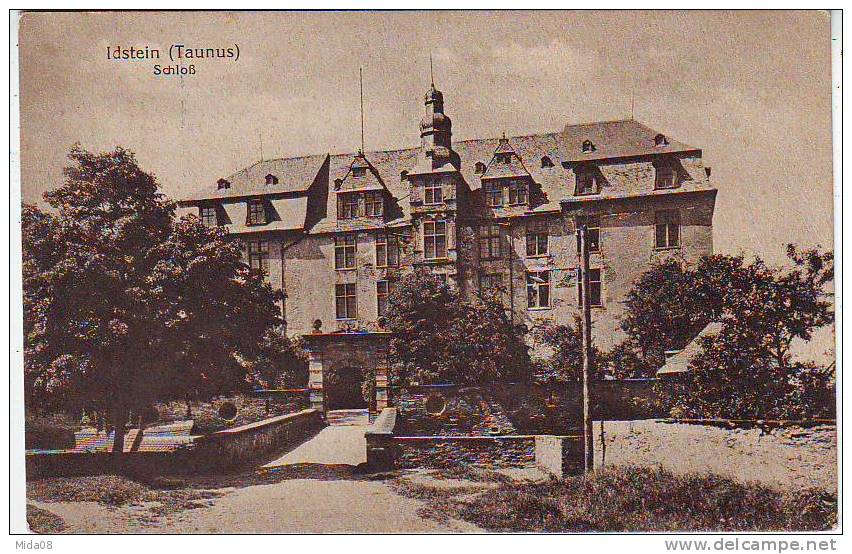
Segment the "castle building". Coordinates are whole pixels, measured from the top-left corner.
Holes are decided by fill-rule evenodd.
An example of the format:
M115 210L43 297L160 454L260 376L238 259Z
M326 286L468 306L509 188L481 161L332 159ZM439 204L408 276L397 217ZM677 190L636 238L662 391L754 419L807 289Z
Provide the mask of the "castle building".
M468 296L498 288L515 320L531 327L545 320L571 324L580 312L577 278L578 258L576 228L587 225L591 254L590 289L595 344L606 350L622 338L619 328L624 298L636 278L656 261L673 256L688 262L712 253L712 221L717 190L710 183L710 169L703 166L701 150L677 141L632 119L567 126L551 133L452 142L452 119L446 114L443 94L432 85L424 97L425 113L419 123L420 147L399 150L319 155L261 161L183 199L181 205L194 211L205 224L223 226L244 241L247 263L267 271L268 279L287 295L281 307L289 335L332 336L311 364L312 389L332 363L363 366L374 362L376 353L363 337L380 336L389 293L402 272L425 265Z

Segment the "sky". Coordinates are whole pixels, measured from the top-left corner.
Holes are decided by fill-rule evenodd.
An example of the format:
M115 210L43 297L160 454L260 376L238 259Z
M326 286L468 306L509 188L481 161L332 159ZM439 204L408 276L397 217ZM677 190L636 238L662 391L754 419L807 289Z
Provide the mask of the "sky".
M359 66L363 71L366 150L417 146L423 96L429 85L429 56L432 51L435 83L443 92L456 140L559 131L567 124L630 118L632 93L634 118L675 139L702 149L718 193L714 224L714 243L716 252L758 254L772 262L783 262L786 242L831 247L833 241L831 119L830 19L826 12L625 12L480 12L138 13L27 13L20 22L21 165L23 201L39 203L43 192L61 185L69 149L77 142L90 151L105 151L120 145L135 152L142 168L156 175L165 193L176 198L256 162L262 154L266 158L355 151L360 145ZM154 76L154 63L170 65L166 54L173 43L202 48L240 47L240 59L197 59L195 76ZM108 61L107 47L140 47L158 48L164 60Z

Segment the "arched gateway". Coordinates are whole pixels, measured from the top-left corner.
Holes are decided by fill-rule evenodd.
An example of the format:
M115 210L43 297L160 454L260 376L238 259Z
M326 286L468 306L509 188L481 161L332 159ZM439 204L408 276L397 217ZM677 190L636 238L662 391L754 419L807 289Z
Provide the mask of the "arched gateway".
M369 407L372 415L388 406L388 351L390 332L335 332L329 333L315 332L303 336L307 344L309 355L309 383L311 407L325 412L336 409ZM362 394L362 390L372 390L371 398L365 399ZM373 380L372 386L362 387L365 379Z

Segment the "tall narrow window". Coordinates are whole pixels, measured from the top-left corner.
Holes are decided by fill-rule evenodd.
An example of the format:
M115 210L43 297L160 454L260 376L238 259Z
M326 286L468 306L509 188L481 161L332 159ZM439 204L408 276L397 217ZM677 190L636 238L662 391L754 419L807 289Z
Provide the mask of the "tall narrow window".
M356 245L356 236L353 234L340 235L335 237L335 269L355 269Z
M502 275L498 273L492 274L481 274L479 277L479 287L480 295L501 291L503 287L502 280Z
M590 306L602 306L602 275L600 269L589 269L589 276ZM582 307L582 282L579 267L577 271L578 287L578 305Z
M434 205L443 203L443 188L440 179L428 179L425 184L425 204Z
M427 259L439 259L447 257L447 248L446 225L446 221L427 221L423 223L424 247L424 257Z
M536 222L528 225L526 232L526 253L528 257L543 256L548 255L548 243L549 239L547 227L543 222Z
M350 219L358 217L358 193L342 193L338 195L338 219Z
M268 271L268 264L269 252L268 241L264 240L252 240L247 242L247 251L249 264L252 269L260 269L264 271Z
M353 319L357 317L357 309L356 286L355 282L350 284L341 284L335 285L336 315L336 319Z
M216 210L216 206L202 206L200 209L200 217L203 224L210 227L215 227L218 223Z
M262 200L254 200L249 202L247 224L250 225L259 225L266 224L266 212L264 204Z
M509 184L509 205L526 204L527 202L527 183L514 181Z
M680 246L680 225L679 214L677 210L664 210L656 212L655 239L655 247L659 249L676 248Z
M491 259L496 259L501 257L501 251L500 228L499 224L486 224L479 227L479 243L480 259L484 260Z
M492 182L490 183L484 183L483 187L486 199L486 205L493 207L499 207L503 205L503 188L501 184Z
M365 215L368 217L379 217L383 215L383 205L384 203L382 191L371 191L366 193L365 198Z
M655 188L662 189L676 188L679 186L678 175L676 168L670 165L667 164L663 165L657 165L655 173Z
M391 234L379 233L376 237L376 267L397 267L399 264L399 249L398 236Z
M584 224L587 228L587 242L590 253L599 252L601 245L601 231L600 216L585 216L577 218L577 225L578 229ZM580 252L579 237L578 239L578 253Z
M599 187L598 178L594 170L586 168L588 169L578 169L576 176L576 185L577 195L590 195L599 193Z
M550 307L550 271L528 271L526 277L528 300L528 308L543 308Z
M377 317L384 317L387 312L388 299L390 292L390 288L389 281L385 280L377 281L376 285L377 299Z

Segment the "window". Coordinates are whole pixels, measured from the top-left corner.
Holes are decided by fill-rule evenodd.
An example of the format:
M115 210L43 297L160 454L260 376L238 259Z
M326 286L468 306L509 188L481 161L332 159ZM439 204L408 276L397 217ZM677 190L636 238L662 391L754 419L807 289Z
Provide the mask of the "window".
M548 254L548 232L545 224L532 224L527 227L526 236L526 254L528 257L543 256Z
M584 140L582 144L582 152L585 153L589 153L593 152L597 149L596 148L593 142L589 140Z
M578 195L586 195L599 193L599 188L598 177L594 171L590 169L585 169L583 170L578 170L576 177L576 187Z
M424 229L424 257L427 259L438 259L447 257L446 226L446 221L427 221L423 223Z
M481 274L479 277L479 288L480 294L491 292L496 292L501 291L503 286L502 281L502 275L497 273L493 274Z
M358 195L355 193L342 193L338 195L338 219L350 219L358 217Z
M273 185L278 184L278 179L275 175L269 174L265 177L266 185Z
M443 191L441 181L437 179L431 180L432 179L426 181L425 186L425 203L431 205L443 203Z
M200 209L200 217L203 224L210 227L213 227L218 225L217 215L215 206L202 206Z
M585 225L587 229L587 234L586 234L589 253L600 252L601 241L600 216L586 216L577 218L577 229ZM579 235L578 233L578 253L580 252Z
M527 290L528 298L528 308L545 308L550 307L550 271L529 271L526 275Z
M226 189L230 188L230 182L224 179L220 178L217 182L217 189L219 190Z
M366 174L366 167L353 167L352 169L352 173L353 177L358 178L364 177Z
M266 210L263 201L257 200L249 202L247 224L250 225L257 225L266 224Z
M505 164L509 164L511 163L511 159L512 157L510 153L501 153L495 155L495 160L499 163Z
M545 156L541 158L541 167L544 168L550 168L554 167L554 164L550 157L546 156Z
M376 267L395 267L399 265L399 247L398 238L396 235L381 233L376 236Z
M656 212L655 239L655 247L661 249L676 248L680 246L680 228L679 215L676 210L665 210Z
M335 237L335 269L355 269L356 242L356 236L353 234L348 234Z
M501 257L501 251L500 228L499 224L487 224L479 227L478 232L480 259L493 259Z
M657 134L654 139L655 145L656 147L660 147L669 145L669 142L666 136L662 134Z
M589 275L590 307L602 306L602 286L601 269L589 269ZM582 281L580 268L577 269L578 294L578 303L582 308Z
M500 183L485 183L483 186L487 205L493 207L499 207L503 205L503 191Z
M476 162L475 166L475 170L474 170L476 174L484 174L486 170L486 165L482 162Z
M357 317L357 309L356 286L355 282L350 284L341 284L335 285L336 315L336 319L353 319Z
M383 196L381 191L372 191L365 194L365 215L368 217L379 217L383 215Z
M526 183L512 181L509 185L509 205L522 204L527 204L527 187Z
M390 291L389 281L385 280L377 281L376 285L377 301L377 316L382 317L386 316L388 299Z
M249 265L252 269L260 269L268 272L268 264L269 252L268 241L264 240L247 241L247 249Z
M676 188L680 185L676 168L670 165L660 165L656 167L655 182L655 188L662 189Z

